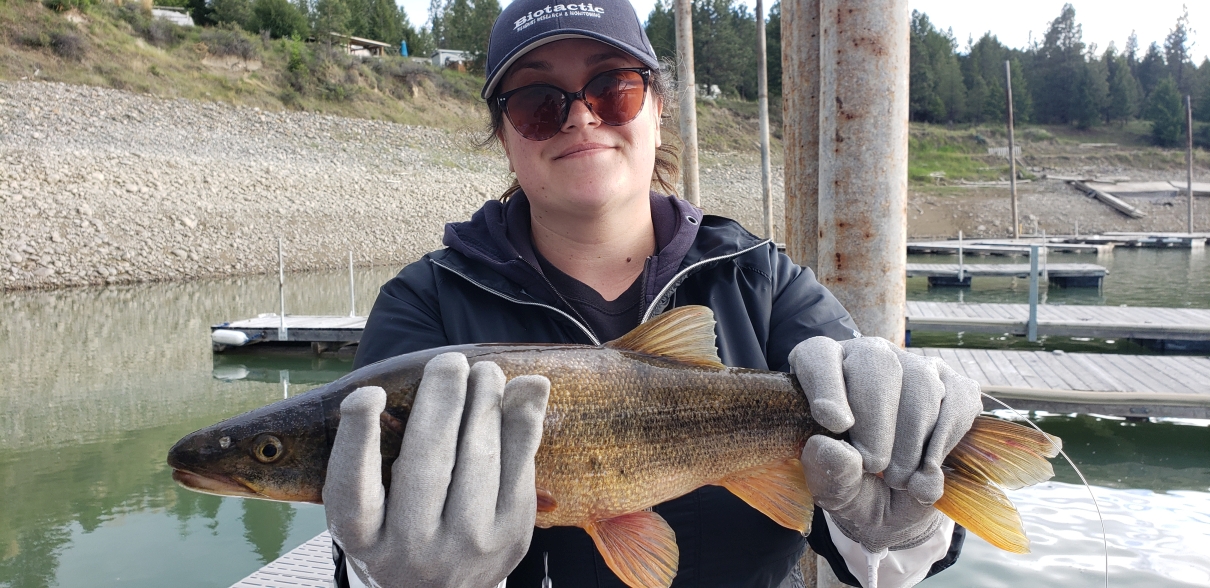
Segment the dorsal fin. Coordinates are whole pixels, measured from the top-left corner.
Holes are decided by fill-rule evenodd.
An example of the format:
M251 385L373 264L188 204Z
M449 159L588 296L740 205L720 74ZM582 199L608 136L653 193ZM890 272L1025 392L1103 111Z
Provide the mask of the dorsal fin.
M714 319L712 311L705 306L686 306L674 309L658 316L643 324L616 340L606 343L605 347L646 354L694 366L723 369L715 344Z

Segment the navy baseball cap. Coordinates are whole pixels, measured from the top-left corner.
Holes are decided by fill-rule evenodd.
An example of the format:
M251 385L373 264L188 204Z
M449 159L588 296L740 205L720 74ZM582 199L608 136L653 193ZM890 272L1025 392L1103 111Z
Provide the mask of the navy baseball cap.
M487 100L511 65L529 51L547 43L569 38L584 38L596 40L625 51L653 70L659 70L658 59L632 5L630 0L579 0L569 3L561 3L548 0L513 0L502 12L495 22L489 39L486 63L487 77L481 96Z

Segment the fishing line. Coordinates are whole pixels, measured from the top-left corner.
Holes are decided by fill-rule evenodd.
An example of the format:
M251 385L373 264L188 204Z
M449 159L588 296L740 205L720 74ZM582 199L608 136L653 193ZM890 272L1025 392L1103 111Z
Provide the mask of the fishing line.
M1099 504L1091 487L1083 474L1073 461L1057 443L1051 440L1052 446L1056 447L1059 453L1075 471L1088 491L1096 510L1101 528L1104 558L1104 586L1108 588L1109 567L1107 533ZM1050 439L1050 435L1046 433L1033 421L1019 411L1000 400L988 394L981 391L980 394L990 399L1006 408Z

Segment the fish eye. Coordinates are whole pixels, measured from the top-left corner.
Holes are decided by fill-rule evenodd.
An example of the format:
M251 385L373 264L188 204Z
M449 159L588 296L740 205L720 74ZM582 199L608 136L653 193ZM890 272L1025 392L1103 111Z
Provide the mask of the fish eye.
M257 438L252 449L253 456L259 461L266 464L274 462L282 456L282 443L276 436L265 434Z

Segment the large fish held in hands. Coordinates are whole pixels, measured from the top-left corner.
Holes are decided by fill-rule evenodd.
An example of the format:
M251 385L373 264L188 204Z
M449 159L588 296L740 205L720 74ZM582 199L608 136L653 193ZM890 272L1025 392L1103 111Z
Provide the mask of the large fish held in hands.
M381 418L382 477L387 486L425 364L438 354L452 351L465 354L470 363L493 361L510 377L541 373L552 382L541 443L536 455L537 527L576 526L587 530L610 568L632 587L668 586L677 572L678 552L673 531L650 507L711 484L723 486L780 525L806 533L814 509L798 456L810 435L830 434L814 422L798 380L786 373L724 367L716 353L713 313L706 307L690 306L668 311L620 338L601 346L562 344L482 344L454 346L401 355L359 369L336 381L192 433L178 442L167 455L175 479L187 488L215 494L275 500L320 503L329 456L338 425L342 399L361 386L380 386L387 391L387 406ZM994 546L1022 554L1029 550L1018 514L1000 488L1015 489L1049 479L1054 473L1047 459L1058 453L1058 439L1018 424L982 416L945 460L945 491L935 507Z

